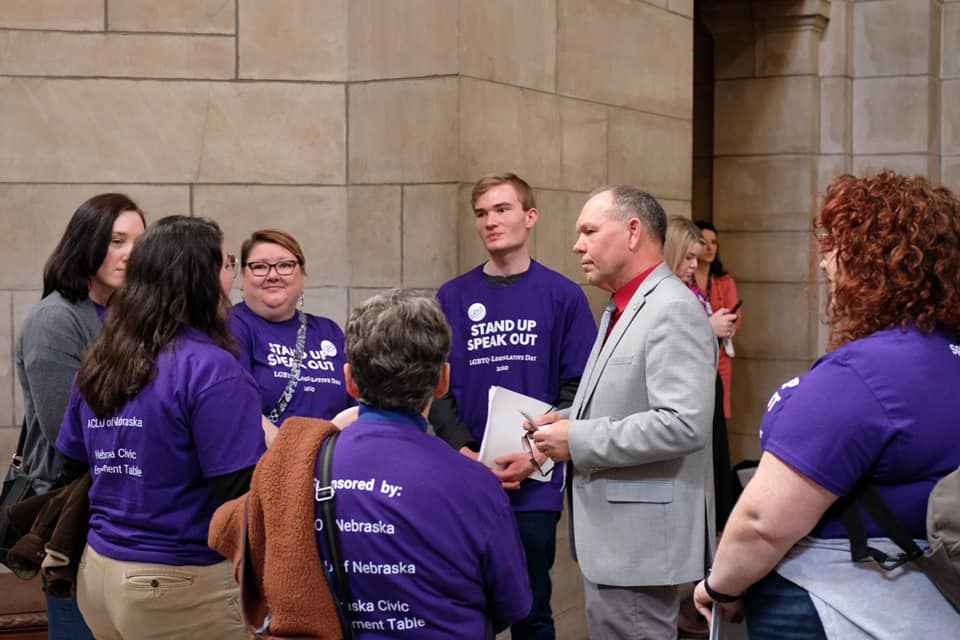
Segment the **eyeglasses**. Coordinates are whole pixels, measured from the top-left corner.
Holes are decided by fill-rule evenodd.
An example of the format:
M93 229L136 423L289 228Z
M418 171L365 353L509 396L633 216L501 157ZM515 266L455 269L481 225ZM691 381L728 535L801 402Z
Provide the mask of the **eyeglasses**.
M824 252L832 250L834 246L833 239L827 230L821 227L819 227L814 230L814 236L819 246L820 251Z
M293 260L284 260L276 263L260 262L248 262L244 265L254 277L267 277L271 269L275 269L276 273L281 276L288 276L293 275L299 265L299 261Z
M539 462L537 462L533 447L533 432L527 432L521 438L521 445L524 452L529 456L529 460L536 470L542 477L550 478L554 469L557 465L555 464L545 471Z
M529 460L539 474L546 478L550 478L554 469L557 464L552 465L548 470L544 471L541 464L537 462L535 453L534 432L530 431L524 433L521 439L521 444L522 450L529 456ZM534 421L533 417L520 409L519 413L527 422L533 425ZM556 407L552 406L543 415L550 413Z

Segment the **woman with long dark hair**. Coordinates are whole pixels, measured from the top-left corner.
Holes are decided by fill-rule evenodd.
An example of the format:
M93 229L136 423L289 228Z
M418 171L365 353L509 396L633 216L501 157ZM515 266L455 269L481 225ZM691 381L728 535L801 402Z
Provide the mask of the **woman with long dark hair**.
M61 472L62 458L54 448L70 395L70 386L85 353L102 329L107 306L115 290L123 284L126 264L134 242L145 229L144 216L135 202L123 194L107 193L91 197L77 208L44 268L42 299L29 313L17 338L15 360L24 401L24 425L21 469L31 478L34 494L44 494L52 488ZM75 599L55 598L47 595L49 638L77 640L92 637L77 609Z
M212 513L221 503L246 491L254 465L264 450L257 388L234 358L225 313L222 273L229 265L222 247L222 234L216 223L200 218L171 216L158 221L140 238L128 260L126 284L117 294L104 330L81 367L56 447L77 464L88 464L91 474L89 535L78 574L78 598L83 615L98 638L132 639L205 637L211 640L246 637L237 604L237 588L229 564L206 546L207 530Z
M784 383L771 397L760 430L762 453L758 469L737 503L716 552L711 575L696 587L695 598L703 613L716 606L726 619L745 611L751 640L867 640L904 640L958 636L960 616L912 562L887 572L874 562L852 562L850 536L860 530L873 547L893 557L900 555L887 530L871 518L848 530L844 512L868 490L877 495L921 548L927 546L927 506L933 485L960 466L960 200L947 189L935 187L924 178L886 172L865 177L839 176L829 184L815 228L829 289L830 350L809 371Z
M739 303L739 295L734 277L726 271L720 258L717 230L712 223L697 220L696 225L701 231L706 243L703 255L699 260L694 276L697 287L704 293L712 308L717 311L733 309ZM733 355L732 338L740 326L742 316L738 313L730 335L721 339L723 347L720 351L718 368L723 384L723 407L724 417L729 420L732 416L732 404L731 400L732 388Z

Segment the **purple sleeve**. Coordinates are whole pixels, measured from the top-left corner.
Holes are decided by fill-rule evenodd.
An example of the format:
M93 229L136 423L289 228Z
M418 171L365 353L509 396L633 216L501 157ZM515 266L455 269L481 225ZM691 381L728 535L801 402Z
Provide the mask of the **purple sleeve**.
M526 561L514 516L504 496L497 512L493 517L485 551L482 568L488 611L497 632L523 619L528 615L532 605L532 595L526 565Z
M264 436L261 425L260 399L252 380L246 373L216 383L199 393L191 413L191 428L203 476L207 478L218 476L254 466L265 451Z
M567 304L564 322L564 333L561 351L561 357L560 370L561 382L581 377L597 335L597 327L585 295L578 286L575 294Z
M236 343L237 349L237 358L242 367L248 372L253 373L253 337L250 330L242 316L235 310L231 313L229 326L231 334Z
M838 496L845 496L861 478L865 476L893 437L893 431L882 407L855 370L843 363L828 359L821 362L802 378L789 381L771 396L761 429L761 446L799 473Z
M65 412L55 447L60 453L69 458L87 463L89 460L83 436L83 427L79 413L80 394L74 382L72 389L69 403Z

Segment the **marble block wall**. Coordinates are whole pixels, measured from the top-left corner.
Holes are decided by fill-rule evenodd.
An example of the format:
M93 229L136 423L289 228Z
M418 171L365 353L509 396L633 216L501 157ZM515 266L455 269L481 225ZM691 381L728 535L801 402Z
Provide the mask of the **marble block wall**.
M887 168L911 175L919 174L960 191L960 0L716 0L705 3L704 19L714 39L714 121L712 177L705 171L695 170L695 195L712 179L713 220L720 229L723 260L738 279L746 316L738 338L734 381L734 417L730 425L733 460L759 455L757 431L768 398L780 383L801 372L825 349L827 331L821 319L826 294L810 229L823 190L834 175L850 172L859 175ZM704 152L698 144L695 164Z
M960 193L960 0L949 0L942 3L940 18L940 53L939 60L940 74L940 150L941 158L940 178L944 185L952 189L956 193ZM932 24L935 29L938 24L932 20Z
M89 196L109 190L125 191L143 206L150 221L174 213L210 216L221 224L233 248L254 228L273 226L291 230L303 243L308 261L307 307L343 323L353 305L388 287L403 286L430 291L483 258L469 213L469 187L482 173L516 171L535 187L543 216L534 236L535 257L581 282L581 273L571 253L573 223L589 191L602 182L634 182L660 197L669 211L690 215L691 192L693 0L67 0L0 0L0 261L0 454L13 447L22 408L13 372L13 339L28 309L39 299L43 265L74 209ZM563 546L558 553L557 611L564 638L585 637L577 571ZM587 290L597 307L602 296Z
M693 62L692 1L574 0L516 2L512 0L461 3L461 72L460 153L461 160L459 269L465 270L481 262L485 254L474 230L469 200L472 181L483 174L511 169L533 185L542 215L532 237L534 257L576 281L584 283L578 260L572 253L575 220L591 189L605 183L638 183L659 198L669 213L689 214L692 189L692 84ZM604 296L586 288L597 311Z
M728 426L733 461L759 456L758 426L767 400L775 387L807 367L816 350L818 287L813 262L810 228L821 153L821 83L818 66L825 35L834 27L827 2L716 2L703 15L713 36L714 108L712 163L712 219L719 231L720 251L725 267L735 276L743 306L743 324L735 340L737 354L732 388L734 416Z

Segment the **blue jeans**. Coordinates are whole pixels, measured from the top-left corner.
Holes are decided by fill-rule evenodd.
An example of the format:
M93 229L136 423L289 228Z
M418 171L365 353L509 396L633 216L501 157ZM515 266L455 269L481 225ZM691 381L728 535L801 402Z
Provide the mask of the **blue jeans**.
M48 640L94 640L94 636L86 624L79 610L75 597L67 599L54 597L46 593L46 601L48 624Z
M555 631L550 603L552 588L549 572L555 560L556 542L556 527L560 517L560 512L542 511L515 512L522 544L526 555L527 566L533 597L533 605L527 618L511 627L511 639L516 640L555 640Z
M794 583L787 580L776 573L772 572L748 590L745 599L745 615L750 640L827 640L817 611L807 591Z

